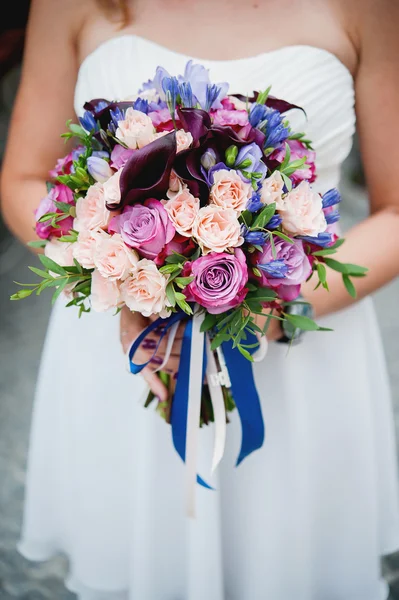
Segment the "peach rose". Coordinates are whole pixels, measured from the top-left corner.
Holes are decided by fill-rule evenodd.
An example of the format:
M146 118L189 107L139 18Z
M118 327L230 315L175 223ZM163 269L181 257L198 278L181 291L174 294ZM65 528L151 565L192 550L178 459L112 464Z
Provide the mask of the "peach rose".
M193 138L191 132L187 132L183 129L181 129L176 131L176 133L177 153L178 153L189 148L193 142Z
M172 170L170 175L169 184L169 188L166 194L169 199L171 200L177 195L187 188L187 186L177 174Z
M118 122L118 127L116 131L115 137L124 143L128 148L133 149L140 148L150 143L154 132L154 128L151 119L144 113L130 107L126 110L125 119Z
M223 208L231 208L240 213L245 209L248 200L252 193L252 188L250 183L244 182L236 171L232 170L220 169L213 174L213 184L210 191L210 201Z
M282 226L287 233L293 235L316 236L320 233L325 231L327 227L325 216L322 207L322 200L320 195L313 191L311 187L307 181L302 181L299 185L286 195L283 201L283 208L279 211L282 218Z
M237 217L237 213L231 208L224 208L214 205L210 205L200 209L193 225L193 235L202 249L204 255L212 251L217 252L224 252L226 249L240 246L244 241L241 235L241 231L240 224Z
M142 259L137 263L137 267L133 275L129 276L121 285L122 299L132 311L136 311L147 317L163 312L167 304L166 292L167 278L159 272L154 262L147 259Z
M76 217L74 220L74 229L78 231L96 230L102 228L106 228L109 222L111 215L110 211L106 208L104 194L104 188L102 183L96 183L89 188L86 194L86 196L78 199L76 205Z
M92 273L91 290L91 297L90 295L91 306L95 312L104 312L111 308L115 308L120 304L121 300L120 286L119 282L113 280L102 276L98 270L96 270Z
M174 225L177 232L186 237L191 237L193 224L197 216L199 209L199 199L194 197L187 189L182 191L171 200L165 202L164 207L168 213L170 219Z
M73 255L74 244L67 242L62 242L56 239L57 238L52 238L46 245L44 249L44 254L56 263L61 266L74 266Z
M118 205L121 199L120 184L120 179L123 169L123 167L116 172L103 184L104 196L104 200L105 204L112 205Z
M284 185L284 181L279 171L275 171L271 176L265 179L262 185L260 198L263 204L269 204L276 203L277 210L281 210L283 208L284 202L282 198L283 194Z
M102 276L114 280L124 280L135 268L138 261L138 254L124 243L120 234L115 234L111 236L104 236L99 239L96 244L94 256L94 265Z
M95 267L94 260L94 256L97 242L102 233L105 237L106 234L101 230L97 231L81 231L78 236L77 242L73 243L73 256L81 266L87 269L91 269Z

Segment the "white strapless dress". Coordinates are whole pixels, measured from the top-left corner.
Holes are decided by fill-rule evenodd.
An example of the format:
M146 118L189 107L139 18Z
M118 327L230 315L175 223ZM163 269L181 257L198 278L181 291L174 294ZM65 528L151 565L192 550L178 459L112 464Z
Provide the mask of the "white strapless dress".
M170 428L152 411L141 406L146 387L140 377L128 374L118 337L118 319L111 314L88 314L79 320L75 311L59 305L54 308L45 344L36 397L27 482L26 508L20 551L29 558L41 561L60 551L70 558L70 574L67 584L83 600L384 600L388 590L380 577L379 556L399 547L399 527L394 436L388 385L382 347L371 300L366 300L347 310L324 319L322 324L334 329L334 333L309 333L302 344L290 350L273 343L263 363L254 365L266 426L266 440L262 449L234 468L241 433L236 414L229 425L226 454L212 482L218 491L197 488L197 519L187 519L184 506L185 468L172 446ZM317 151L318 188L322 192L338 184L341 164L350 150L355 125L353 80L347 68L332 54L311 46L293 46L245 59L229 61L199 61L209 67L213 81L230 81L231 91L245 93L271 85L273 94L305 107L308 119L305 128ZM81 114L84 101L94 98L123 98L135 92L160 63L174 75L182 72L188 57L132 35L110 39L81 64L76 90L76 111ZM200 473L206 477L213 441L211 426L200 431Z

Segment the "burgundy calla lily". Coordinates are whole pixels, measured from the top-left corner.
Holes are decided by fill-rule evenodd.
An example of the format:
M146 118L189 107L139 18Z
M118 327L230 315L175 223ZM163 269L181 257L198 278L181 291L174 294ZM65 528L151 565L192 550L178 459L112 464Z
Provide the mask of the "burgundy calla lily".
M305 110L301 107L292 103L277 98L272 96L268 96L265 104L269 107L277 110L281 113L284 113L292 109L298 109L302 111L306 115ZM233 96L238 99L245 102L247 100L252 103L256 101L259 95L259 92L253 92L252 97L247 97L240 94L234 94Z
M137 203L149 198L161 199L166 197L166 192L169 186L170 173L176 156L176 135L174 131L161 137L140 149L134 151L132 155L125 165L122 172L120 180L121 200L119 205L107 205L108 210L113 210Z

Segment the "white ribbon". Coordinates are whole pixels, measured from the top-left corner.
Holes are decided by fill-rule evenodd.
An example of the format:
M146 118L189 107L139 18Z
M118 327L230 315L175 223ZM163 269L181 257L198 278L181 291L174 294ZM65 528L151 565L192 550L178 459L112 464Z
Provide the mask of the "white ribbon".
M221 385L228 382L221 381L221 375L223 375L223 371L219 373L213 351L211 349L211 345L208 334L206 337L206 342L207 368L206 375L211 397L214 416L215 428L215 439L212 463L212 474L215 470L223 457L225 447L226 435L226 413L223 393ZM226 369L227 376L229 374ZM225 367L222 363L222 368Z
M204 313L200 313L195 309L192 321L192 333L189 378L189 391L187 420L186 443L186 509L188 517L195 517L195 496L197 476L197 458L200 418L202 391L202 383L204 338L204 334L199 331L204 318Z

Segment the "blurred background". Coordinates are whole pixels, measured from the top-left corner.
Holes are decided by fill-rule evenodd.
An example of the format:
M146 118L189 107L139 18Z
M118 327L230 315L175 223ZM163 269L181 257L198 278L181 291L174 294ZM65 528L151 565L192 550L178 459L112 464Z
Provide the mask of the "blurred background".
M41 565L29 563L19 556L16 550L21 521L24 491L24 483L30 424L35 384L50 308L49 296L33 297L28 302L9 302L9 297L15 290L14 280L27 282L27 266L32 260L30 254L6 229L0 217L0 458L0 600L16 599L27 600L65 600L74 598L62 585L66 565L62 557ZM8 3L7 16L3 14L0 29L0 161L3 154L11 111L19 79L25 27L30 0L20 0L12 6ZM399 442L399 315L397 308L399 297L399 279L375 294L375 301L383 338L392 388L396 431ZM345 165L341 187L343 196L342 211L344 230L366 216L368 203L356 138L353 149ZM399 554L384 558L383 569L392 589L390 600L399 600Z

